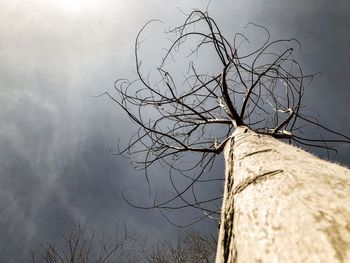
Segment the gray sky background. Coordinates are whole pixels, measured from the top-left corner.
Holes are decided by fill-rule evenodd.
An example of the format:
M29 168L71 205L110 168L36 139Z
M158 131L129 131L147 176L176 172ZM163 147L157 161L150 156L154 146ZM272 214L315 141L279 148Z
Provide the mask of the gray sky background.
M39 242L54 242L57 237L56 231L66 232L71 229L75 220L79 219L101 232L111 231L120 220L126 219L130 227L143 234L174 236L177 230L155 211L141 211L128 206L121 198L121 191L127 187L132 187L129 193L134 200L143 200L147 194L145 181L141 174L133 170L130 161L110 155L109 149L115 146L117 139L132 133L132 127L127 117L108 99L91 97L106 91L111 91L115 80L121 77L131 77L134 69L133 45L135 37L142 25L150 19L159 18L169 25L178 25L184 17L176 7L189 11L194 8L205 9L207 1L111 0L43 0L13 1L0 0L0 243L0 262L27 262L30 250L36 247ZM336 1L316 0L309 1L251 0L221 0L211 2L209 13L214 17L226 36L239 31L250 21L268 27L273 38L297 38L302 44L301 63L306 73L322 72L307 89L304 103L318 112L323 123L346 135L350 134L349 114L350 91L349 46L350 40L350 5L348 1ZM340 148L335 160L350 167L350 154L349 147ZM167 181L161 170L153 174L153 187L161 191ZM215 230L215 223L208 220L198 227ZM161 41L154 41L154 53L162 48ZM153 58L149 53L147 59L152 62ZM223 166L216 172L223 173ZM154 31L160 30L153 26Z

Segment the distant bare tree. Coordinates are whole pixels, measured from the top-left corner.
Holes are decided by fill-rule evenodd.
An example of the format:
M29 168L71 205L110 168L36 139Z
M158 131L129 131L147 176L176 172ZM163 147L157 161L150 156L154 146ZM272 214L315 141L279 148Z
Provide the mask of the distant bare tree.
M41 245L41 250L36 253L32 252L32 263L40 263L38 262L46 263L120 263L118 262L132 263L141 262L143 256L143 245L137 237L128 230L126 224L115 232L115 238L112 240L107 240L103 237L100 241L95 235L95 231L90 229L85 225L81 225L78 221L71 233L61 235L63 243L62 247L57 248L55 244L47 243Z
M96 233L85 225L77 223L71 233L65 234L60 234L61 238L60 246L56 244L47 243L41 245L41 249L36 252L32 252L32 262L35 263L130 263L139 263L143 262L148 263L203 263L214 262L216 249L216 238L201 233L195 229L191 229L180 232L178 242L175 243L169 239L160 240L153 245L147 244L148 248L145 248L146 245L141 242L142 238L136 234L132 234L125 224L122 228L122 232L117 232L114 240L109 241L105 239L98 240Z
M295 49L301 48L299 42L294 39L271 40L268 29L254 24L248 25L265 34L264 38L256 45L250 43L249 38L240 32L227 39L214 20L205 12L194 10L181 25L166 32L175 36L156 69L145 74L140 54L142 32L149 23L144 26L136 38L135 50L137 78L132 81L121 79L114 82L118 97L108 94L126 113L138 127L138 131L131 138L126 148L119 153L131 157L136 168L144 169L148 179L147 169L156 162L169 166L171 183L175 194L167 200L156 200L149 206L130 204L145 209L158 208L167 217L167 212L182 208L194 208L204 214L195 221L208 217L219 218L220 208L216 203L222 198L222 194L205 199L200 198L201 183L218 183L223 179L207 176L217 155L225 151L226 173L217 258L217 262L290 262L296 262L299 257L306 261L311 258L344 261L349 259L349 237L345 222L350 225L349 173L347 169L320 160L316 157L275 139L280 139L298 146L322 148L328 152L334 151L337 144L350 142L350 138L321 124L302 103L305 84L312 80L315 75L305 75L294 56ZM316 223L319 230L325 228L332 222L337 222L339 234L344 243L335 245L326 231L312 231ZM185 187L177 187L175 173L189 182ZM318 188L327 193L326 202L318 198L320 194ZM311 244L302 238L307 236L318 242ZM275 229L272 222L284 222ZM295 220L301 219L306 222L300 226ZM293 211L300 211L301 215L293 217ZM305 186L312 190L304 195ZM294 192L293 199L285 193ZM248 204L253 206L251 210L246 210ZM268 220L262 215L269 215ZM286 206L279 207L280 202Z
M146 258L148 263L205 263L214 262L216 250L216 245L217 239L211 236L205 235L194 229L190 229L184 233L180 236L177 244L169 240L165 240L160 243L157 243L153 250L148 254Z

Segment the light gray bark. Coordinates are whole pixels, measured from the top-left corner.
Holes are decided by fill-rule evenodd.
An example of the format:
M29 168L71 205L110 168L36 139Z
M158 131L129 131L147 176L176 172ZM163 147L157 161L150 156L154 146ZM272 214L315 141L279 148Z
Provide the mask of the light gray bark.
M244 127L238 127L233 137L227 144L224 151L226 163L226 176L219 237L216 260L217 263L228 262L264 262L268 263L279 262L350 262L350 170L339 165L322 160L298 148L279 141L269 136L258 135Z

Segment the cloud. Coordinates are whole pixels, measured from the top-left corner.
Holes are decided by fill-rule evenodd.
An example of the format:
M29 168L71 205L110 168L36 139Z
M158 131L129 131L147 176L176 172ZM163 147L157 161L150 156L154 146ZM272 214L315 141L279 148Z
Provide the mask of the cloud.
M178 1L170 4L154 0L145 3L138 1L100 1L100 6L90 10L84 15L68 14L54 7L50 1L13 1L6 3L1 0L0 7L0 90L0 227L3 231L0 238L1 258L7 262L25 262L28 258L28 250L37 246L41 242L58 240L57 231L68 232L76 219L85 220L98 231L111 231L119 220L126 218L132 228L140 232L159 234L169 233L174 235L175 230L155 211L145 211L132 208L125 203L120 196L123 189L129 186L132 200L141 201L152 201L152 196L148 195L146 182L143 176L131 168L130 161L110 155L109 149L115 146L118 136L123 140L135 131L128 118L110 100L91 97L107 90L112 91L114 80L120 77L133 77L134 61L133 46L135 36L142 25L149 19L160 18L172 25L182 20L181 12L176 9L177 5L186 11L193 7L205 8L207 3L200 1ZM301 58L308 71L321 71L325 74L316 80L308 93L309 98L306 102L320 111L325 121L337 130L349 133L348 93L349 73L347 67L349 56L347 45L349 36L346 32L350 23L348 16L348 5L342 4L325 5L325 1L317 1L318 9L301 1L289 3L227 0L219 4L212 2L209 10L228 35L242 29L250 21L268 26L275 37L295 37L301 40L304 48ZM170 190L166 171L156 167L151 178L154 188L166 195ZM349 154L346 150L337 159L350 165ZM215 224L206 222L201 227L215 229ZM153 48L155 53L162 48L157 41ZM202 192L211 194L211 187L203 187ZM217 171L222 175L222 167ZM186 217L191 213L184 212ZM152 61L152 57L145 57Z

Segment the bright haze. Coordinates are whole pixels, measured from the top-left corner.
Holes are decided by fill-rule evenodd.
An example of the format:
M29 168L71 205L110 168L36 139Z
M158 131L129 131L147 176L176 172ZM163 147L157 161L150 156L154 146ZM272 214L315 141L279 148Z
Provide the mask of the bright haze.
M46 242L54 243L59 237L56 232L67 233L78 219L100 232L111 232L122 219L138 233L159 238L177 236L177 229L166 221L157 210L139 210L127 205L120 195L124 189L129 189L128 194L135 202L149 198L146 180L143 174L133 169L129 160L112 155L119 139L124 145L135 130L126 114L106 97L95 97L107 91L113 92L113 82L119 78L134 78L134 43L136 35L145 22L152 19L161 19L165 24L153 25L144 33L144 39L154 44L153 52L142 57L150 65L155 59L153 55L162 52L164 42L151 37L162 36L163 28L179 25L185 18L183 12L188 13L193 9L206 10L208 2L198 0L167 1L157 0L140 1L136 0L41 0L13 1L0 0L0 223L0 262L27 262L31 250ZM236 32L243 32L246 25L251 22L267 27L273 39L286 38L297 38L302 45L299 61L306 74L321 72L306 89L304 104L318 112L320 122L346 135L350 135L350 86L349 52L350 5L348 1L293 1L223 0L213 2L208 6L209 13L217 22L228 39ZM150 176L152 190L162 192L169 188L167 174L156 170ZM347 146L338 149L339 153L332 159L350 167L350 150ZM215 231L217 223L208 219L197 226L204 231ZM222 175L224 169L219 167L213 172Z

